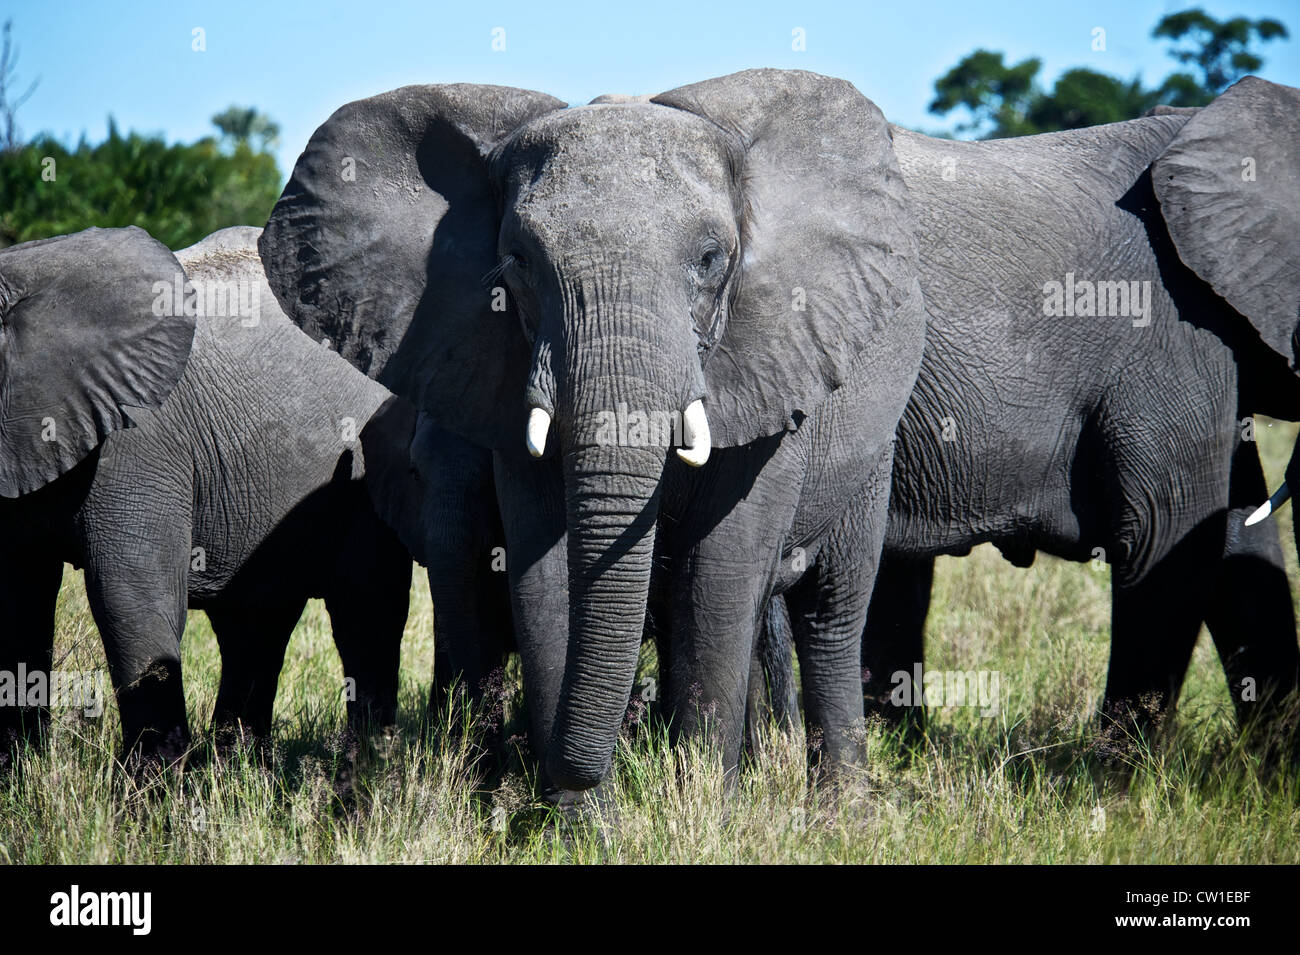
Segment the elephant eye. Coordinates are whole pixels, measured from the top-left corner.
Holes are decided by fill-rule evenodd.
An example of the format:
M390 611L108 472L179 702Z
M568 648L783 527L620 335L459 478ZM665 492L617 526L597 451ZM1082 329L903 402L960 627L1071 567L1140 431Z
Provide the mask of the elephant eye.
M727 255L721 246L715 240L709 239L701 251L697 265L697 269L700 276L706 283L711 284L721 276L727 262Z

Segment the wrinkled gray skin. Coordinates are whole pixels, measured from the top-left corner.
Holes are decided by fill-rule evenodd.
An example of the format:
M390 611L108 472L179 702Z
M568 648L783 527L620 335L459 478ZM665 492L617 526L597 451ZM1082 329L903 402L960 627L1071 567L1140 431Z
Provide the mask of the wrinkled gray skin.
M419 483L421 508L407 519L402 536L418 560L425 565L433 604L435 660L429 712L440 712L455 690L476 705L487 704L478 726L488 731L482 743L489 751L500 744L502 679L509 653L517 649L511 615L504 539L494 482L492 452L437 427L428 415L420 414L411 448L411 463ZM748 692L746 732L756 731L770 720L788 721L797 717L796 690L790 662L792 643L784 602L771 605L780 618L755 649ZM665 696L671 648L665 634L647 626L645 637L655 641L661 671L650 694L646 684L638 688L638 695L653 695L652 705Z
M708 81L652 99L572 108L539 93L485 86L409 87L343 107L314 134L269 222L260 245L272 286L289 316L398 393L411 397L435 423L495 452L495 472L533 743L547 752L548 785L585 791L605 776L629 700L644 623L669 643L668 691L678 733L716 732L728 768L738 761L755 632L770 594L788 592L814 756L830 765L861 757L860 635L883 534L893 432L916 373L924 332L908 203L880 112L847 83L801 72L763 70ZM661 444L601 439L602 412L676 413L702 398L712 433L712 455L696 470ZM524 425L531 406L553 416L541 460L524 450ZM338 175L345 156L355 161L355 182Z
M1267 497L1255 443L1242 440L1242 419L1253 413L1300 419L1295 332L1300 313L1300 91L1248 78L1201 111L1166 110L1131 122L1011 140L973 143L938 141L895 128L896 150L917 210L929 333L921 372L898 433L885 556L862 644L869 708L891 722L921 715L889 704L895 673L910 674L919 660L934 558L992 541L1011 562L1027 567L1038 549L1070 560L1089 561L1100 547L1112 568L1112 646L1104 709L1148 726L1176 701L1200 625L1209 624L1241 722L1271 718L1300 673L1293 609L1274 524L1243 527L1243 518ZM1125 317L1047 317L1043 310L1045 282L1064 282L1067 271L1078 280L1149 280L1154 296L1146 328ZM1255 164L1255 179L1243 178L1245 156Z
M287 322L266 286L256 251L257 228L224 229L176 255L134 229L95 230L0 251L0 273L6 287L0 350L4 415L0 428L0 617L4 622L0 669L50 670L55 602L65 561L84 569L90 605L104 642L128 753L171 763L189 744L179 649L187 606L207 611L220 645L223 674L212 720L218 728L266 733L286 644L308 597L324 597L347 677L357 680L348 718L394 722L399 648L407 612L410 557L393 532L377 515L371 492L394 508L410 499L408 449L415 411ZM156 316L156 281L170 289L178 277L198 282L238 280L258 287L260 309L223 309L225 317ZM0 707L0 732L9 741L38 734L48 712ZM57 438L45 443L32 433L47 419Z

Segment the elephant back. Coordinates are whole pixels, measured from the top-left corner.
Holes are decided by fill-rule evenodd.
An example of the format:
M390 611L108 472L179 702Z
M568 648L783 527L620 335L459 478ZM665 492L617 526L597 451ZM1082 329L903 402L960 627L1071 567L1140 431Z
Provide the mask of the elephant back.
M324 344L315 342L285 316L268 285L258 250L261 228L235 227L219 231L175 254L184 268L199 310L193 357L175 400L186 403L189 416L211 423L214 440L231 443L231 457L266 461L269 474L258 476L305 493L331 477L342 455L349 454L354 479L365 473L358 435L392 393L364 375ZM265 453L249 454L254 445Z

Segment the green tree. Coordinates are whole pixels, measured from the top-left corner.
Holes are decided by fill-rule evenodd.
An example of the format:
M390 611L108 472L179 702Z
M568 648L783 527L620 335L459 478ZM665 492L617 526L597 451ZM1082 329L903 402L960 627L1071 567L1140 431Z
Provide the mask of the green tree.
M975 132L998 136L1013 136L1038 130L1026 127L1027 114L1031 106L1035 88L1034 80L1041 66L1040 59L1030 58L1012 66L1005 65L1002 53L979 49L963 58L952 70L935 82L936 97L928 107L930 112L941 115L963 106L971 113L972 121L955 126L959 133Z
M1002 53L978 48L935 82L936 95L928 110L941 116L964 106L971 121L956 124L956 132L988 138L1007 137L1121 121L1139 116L1155 105L1194 106L1206 104L1243 75L1261 68L1264 60L1250 51L1251 43L1289 37L1284 25L1273 19L1251 21L1240 17L1220 22L1196 9L1164 17L1155 27L1153 37L1185 41L1191 45L1169 51L1180 62L1197 66L1200 78L1188 72L1173 72L1158 86L1147 90L1138 78L1125 80L1087 68L1073 68L1062 73L1048 91L1037 81L1042 62L1034 56L1008 66Z
M241 144L251 145L252 140L257 137L259 151L268 151L278 145L280 129L279 125L268 117L251 107L246 108L232 105L222 112L212 116L212 122L220 131L227 144L237 148Z
M1034 131L1077 128L1121 121L1139 115L1155 103L1149 91L1144 90L1139 79L1128 81L1085 68L1075 68L1062 73L1054 85L1050 94L1034 96L1026 117Z
M1252 21L1242 16L1219 22L1198 7L1162 18L1153 31L1153 36L1178 41L1185 39L1192 45L1169 50L1169 54L1181 63L1194 65L1201 73L1200 85L1203 102L1194 105L1203 105L1247 74L1258 71L1263 65L1264 60L1249 49L1253 37L1261 42L1290 37L1286 28L1280 21L1268 18Z
M174 250L190 244L219 228L238 224L263 225L280 193L281 175L273 156L242 141L224 150L213 136L188 144L168 144L160 137L121 133L110 117L108 138L93 146L83 138L73 149L46 135L0 156L0 246L95 227L141 226Z

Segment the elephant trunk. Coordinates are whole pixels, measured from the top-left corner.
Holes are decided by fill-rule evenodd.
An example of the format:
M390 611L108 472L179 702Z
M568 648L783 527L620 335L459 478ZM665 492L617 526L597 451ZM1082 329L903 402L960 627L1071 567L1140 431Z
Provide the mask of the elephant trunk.
M529 449L544 453L543 434L560 454L565 488L569 587L569 637L565 671L548 753L548 773L556 784L572 791L592 788L607 774L635 678L649 589L661 482L671 447L696 466L707 460L710 437L704 406L705 387L694 335L682 317L690 314L680 295L659 294L653 273L633 274L626 261L604 262L565 277L559 323L540 330L528 395L530 410Z
M554 782L565 789L582 790L596 786L608 772L635 677L644 623L665 452L664 448L591 446L565 453L564 466L567 512L570 603L568 653L547 767Z
M554 783L569 791L594 788L608 772L634 681L644 628L662 480L671 446L697 467L707 459L710 437L704 405L705 386L694 335L682 317L691 314L679 294L665 295L652 272L635 273L624 260L593 255L563 277L554 321L539 328L527 398L530 408L526 439L530 453L540 456L553 447L561 459L565 494L569 590L569 635L565 669L547 756L547 770Z

